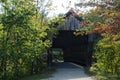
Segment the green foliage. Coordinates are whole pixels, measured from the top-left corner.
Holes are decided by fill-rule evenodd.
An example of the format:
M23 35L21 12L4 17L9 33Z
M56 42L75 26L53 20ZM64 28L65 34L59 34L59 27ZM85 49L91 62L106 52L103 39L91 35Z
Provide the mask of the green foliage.
M33 3L34 0L6 0L4 3L4 0L1 4L3 5L3 12L0 23L0 80L17 80L23 77L23 76L35 74L40 72L44 69L46 68L46 62L44 62L41 55L44 52L50 47L51 39L52 35L50 38L49 35L48 30L50 31L51 28L47 26L46 22L44 22L44 18L41 18L41 14L36 14L36 7ZM52 34L54 34L54 30L53 32L49 32ZM42 20L42 24L41 22Z
M106 35L105 36L103 39L99 40L95 46L95 53L93 57L97 60L96 61L95 64L94 62L91 68L91 70L97 74L98 75L103 77L103 79L101 80L114 80L112 79L117 80L119 77L120 79L120 63L119 65L120 61L120 56L119 58L120 54L120 47L119 49L120 45L120 41L110 41L110 37ZM105 78L107 79L104 79Z

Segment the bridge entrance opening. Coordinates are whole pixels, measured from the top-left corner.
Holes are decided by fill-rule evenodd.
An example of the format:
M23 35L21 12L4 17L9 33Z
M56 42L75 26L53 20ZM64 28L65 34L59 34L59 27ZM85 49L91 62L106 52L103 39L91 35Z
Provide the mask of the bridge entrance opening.
M88 35L82 35L76 36L72 33L74 33L74 31L61 30L60 32L59 30L59 34L56 36L57 37L53 39L52 47L53 51L54 58L58 60L62 59L62 61L67 62L73 62L82 64L86 65L90 65L91 63L92 55L91 57L92 53L89 52L89 48Z
M64 62L63 54L63 50L59 48L52 48L52 62Z

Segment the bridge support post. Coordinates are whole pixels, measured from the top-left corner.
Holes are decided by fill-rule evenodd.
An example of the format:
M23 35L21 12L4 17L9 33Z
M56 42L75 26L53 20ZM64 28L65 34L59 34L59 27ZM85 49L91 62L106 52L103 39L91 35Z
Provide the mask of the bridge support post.
M47 64L48 68L52 66L52 50L50 48L47 52Z

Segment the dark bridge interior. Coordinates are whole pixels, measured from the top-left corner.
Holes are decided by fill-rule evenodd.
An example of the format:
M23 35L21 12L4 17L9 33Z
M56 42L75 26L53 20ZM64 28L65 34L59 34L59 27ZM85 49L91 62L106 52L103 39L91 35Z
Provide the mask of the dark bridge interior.
M65 62L73 62L83 64L87 66L89 66L91 63L91 58L92 52L91 54L89 50L88 35L85 35L81 36L83 35L76 36L72 33L75 31L69 30L60 30L58 36L57 34L56 38L53 39L52 48L61 48L63 51L63 58Z

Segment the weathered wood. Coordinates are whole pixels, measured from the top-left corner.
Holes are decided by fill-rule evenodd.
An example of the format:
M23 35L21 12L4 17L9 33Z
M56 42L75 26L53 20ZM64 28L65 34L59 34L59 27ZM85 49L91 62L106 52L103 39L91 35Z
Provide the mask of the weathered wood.
M64 26L60 29L63 30L74 30L81 29L82 26L81 25L82 20L83 21L82 17L72 15L74 14L69 11L70 12L66 13L66 18Z
M52 48L61 48L63 50L63 54L64 60L65 61L75 62L84 64L88 66L92 65L91 64L92 55L92 51L90 50L93 50L93 41L95 40L93 40L95 36L93 35L82 35L76 36L72 33L78 29L81 29L82 28L81 24L82 18L77 15L72 11L73 12L69 11L70 12L66 13L66 18L65 25L59 30L59 34L56 36L57 37L53 39Z
M56 37L56 38L53 39L52 48L60 48L64 51L63 52L64 61L75 62L84 64L88 66L91 64L92 54L93 53L89 52L89 47L91 47L88 42L88 35L80 36L82 35L76 36L72 33L75 31L60 30L62 31L59 31L59 33Z

